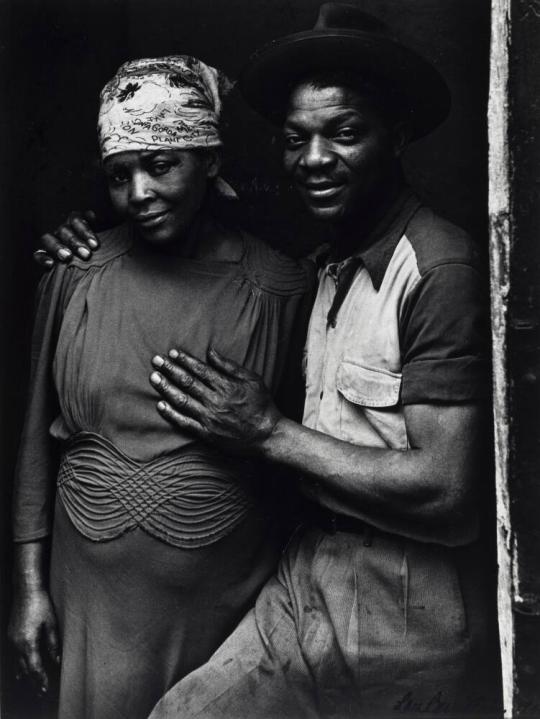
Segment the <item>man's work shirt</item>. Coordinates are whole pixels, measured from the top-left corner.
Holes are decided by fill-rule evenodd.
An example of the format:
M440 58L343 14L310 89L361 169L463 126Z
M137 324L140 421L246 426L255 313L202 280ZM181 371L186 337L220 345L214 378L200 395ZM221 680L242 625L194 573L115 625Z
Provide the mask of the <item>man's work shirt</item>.
M264 719L271 717L431 717L498 716L497 632L492 609L494 595L484 576L492 567L480 543L456 548L434 543L430 536L414 536L406 524L372 532L358 523L357 529L334 529L317 524L323 513L306 514L305 521L288 543L277 571L262 590L255 605L211 659L168 692L151 715L153 719L187 716L200 719L228 716ZM357 257L323 268L307 342L307 399L304 424L333 436L362 446L408 448L403 407L416 402L475 402L488 394L489 377L484 359L485 297L473 246L461 231L438 218L409 196L398 204L380 234ZM337 513L362 515L308 480L305 492Z
M404 416L404 404L454 404L479 401L490 396L490 377L486 356L488 332L486 282L481 272L477 249L465 232L437 216L417 200L409 191L404 191L383 224L366 243L359 237L359 245L367 248L342 262L328 264L320 270L318 292L311 318L306 348L306 399L303 423L313 429L361 446L406 450L409 446ZM327 498L316 498L340 513L348 510Z

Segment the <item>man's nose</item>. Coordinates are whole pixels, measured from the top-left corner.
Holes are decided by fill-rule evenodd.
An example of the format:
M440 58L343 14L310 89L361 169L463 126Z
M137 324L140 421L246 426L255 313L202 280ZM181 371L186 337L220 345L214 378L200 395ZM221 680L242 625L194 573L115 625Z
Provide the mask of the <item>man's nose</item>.
M152 178L147 175L149 174L142 172L135 172L132 176L129 188L129 199L131 203L138 204L142 203L152 198L153 194L152 183Z
M324 138L319 136L314 136L304 147L300 161L300 165L307 169L316 169L323 168L330 165L334 162L334 157L328 146L328 144Z

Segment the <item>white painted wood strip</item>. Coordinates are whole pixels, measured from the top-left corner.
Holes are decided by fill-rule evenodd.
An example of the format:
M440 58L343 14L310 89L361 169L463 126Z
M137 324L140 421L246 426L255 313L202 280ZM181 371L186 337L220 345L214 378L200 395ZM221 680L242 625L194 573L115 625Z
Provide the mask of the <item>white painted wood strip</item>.
M514 709L514 627L512 601L514 591L513 558L516 550L511 523L509 489L509 415L506 353L508 296L510 283L510 254L512 233L510 169L511 160L508 135L509 105L508 89L509 67L509 50L511 39L511 0L492 0L490 71L490 82L488 112L489 165L490 270L492 327L496 490L497 510L497 544L499 569L498 582L498 609L503 681L505 716L512 717Z

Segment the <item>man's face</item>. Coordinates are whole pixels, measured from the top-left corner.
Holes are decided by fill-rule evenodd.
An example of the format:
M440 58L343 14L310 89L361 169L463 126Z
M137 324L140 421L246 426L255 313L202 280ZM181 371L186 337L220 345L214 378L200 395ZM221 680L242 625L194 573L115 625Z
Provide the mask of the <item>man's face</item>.
M396 154L392 132L369 99L350 89L336 86L317 88L307 82L296 87L291 96L284 126L285 149L284 154L284 166L312 214L317 218L334 222L367 209L395 167Z

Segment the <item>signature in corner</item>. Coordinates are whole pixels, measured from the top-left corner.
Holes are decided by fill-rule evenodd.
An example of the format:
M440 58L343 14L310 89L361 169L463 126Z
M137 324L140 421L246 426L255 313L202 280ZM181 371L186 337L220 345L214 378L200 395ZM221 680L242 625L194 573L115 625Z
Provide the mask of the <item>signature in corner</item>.
M446 713L450 711L451 705L450 701L445 701L444 696L442 691L435 692L437 693L430 698L421 700L410 691L404 694L396 703L393 707L393 711L404 713L412 712L419 713Z
M462 712L466 708L467 710L486 711L496 708L496 701L484 696L461 698L457 701L445 695L443 691L438 691L430 697L421 696L420 694L416 694L412 691L407 691L392 707L393 711L405 714L407 713L420 714L440 714L442 715L457 711L459 708Z

